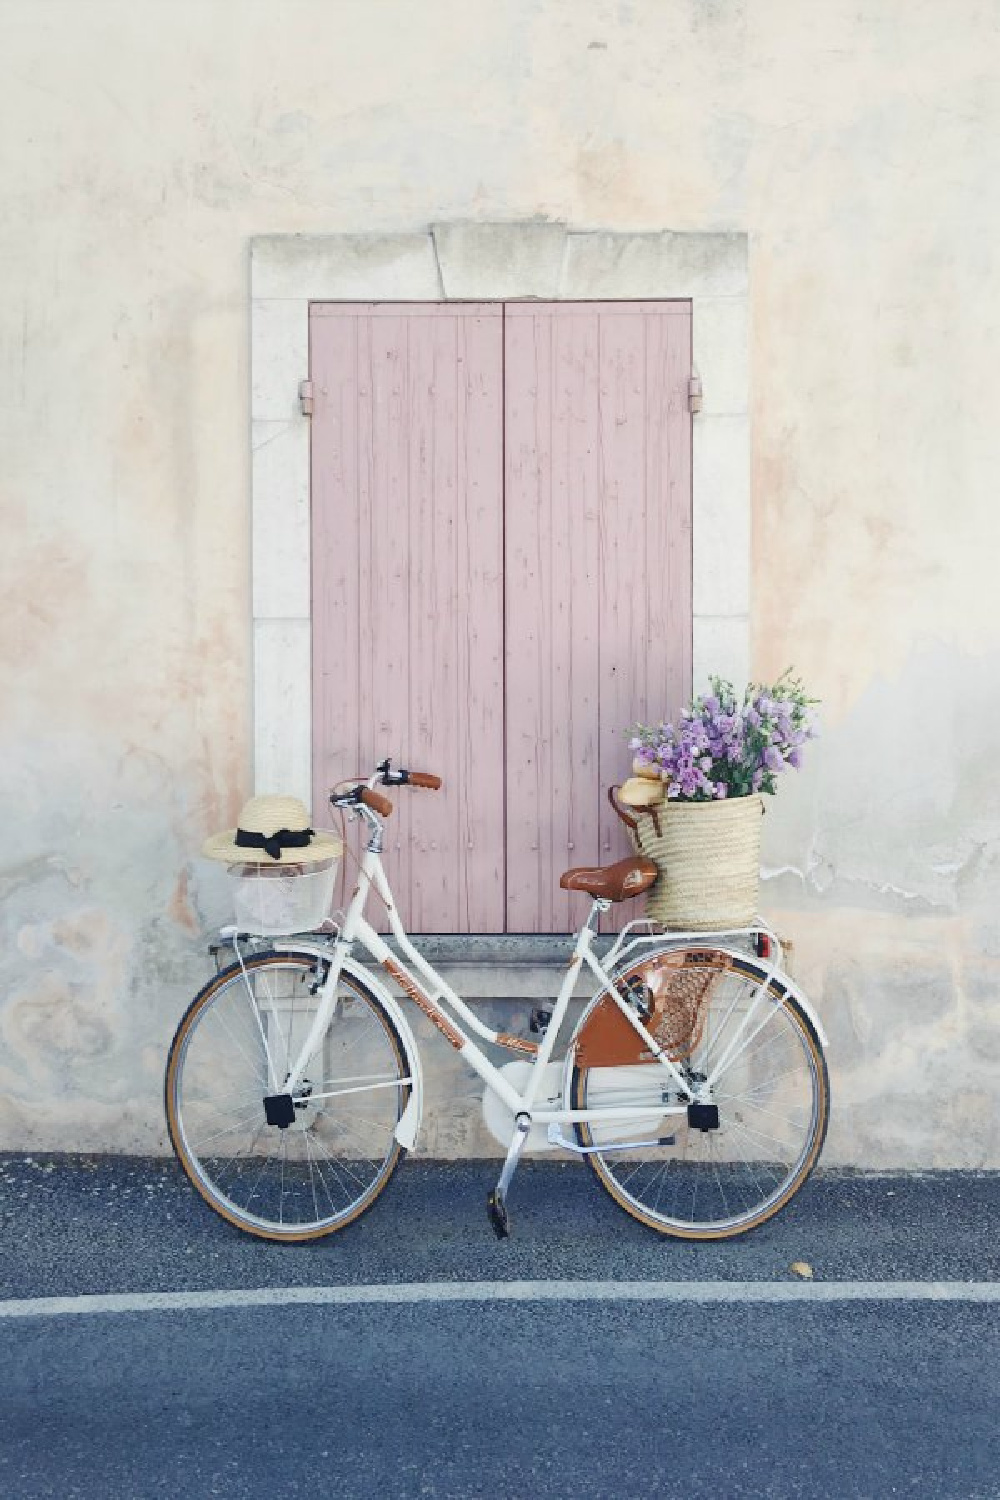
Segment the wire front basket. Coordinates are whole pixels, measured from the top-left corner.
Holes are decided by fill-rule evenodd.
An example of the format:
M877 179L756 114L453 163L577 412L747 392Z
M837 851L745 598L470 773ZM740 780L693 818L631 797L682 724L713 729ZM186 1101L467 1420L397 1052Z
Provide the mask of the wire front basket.
M330 913L339 859L335 858L310 865L288 864L283 865L247 863L229 866L228 872L234 883L234 916L237 927L244 932L265 936L285 935L319 929Z

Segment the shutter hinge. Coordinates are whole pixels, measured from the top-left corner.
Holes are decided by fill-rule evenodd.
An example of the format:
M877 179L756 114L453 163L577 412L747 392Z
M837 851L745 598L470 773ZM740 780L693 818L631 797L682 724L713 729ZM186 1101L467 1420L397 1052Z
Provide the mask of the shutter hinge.
M307 416L311 416L313 412L313 384L311 380L306 379L299 382L298 391L300 407L303 414Z
M688 399L689 411L693 414L700 412L702 408L702 401L703 395L701 379L696 373L691 375L688 385Z

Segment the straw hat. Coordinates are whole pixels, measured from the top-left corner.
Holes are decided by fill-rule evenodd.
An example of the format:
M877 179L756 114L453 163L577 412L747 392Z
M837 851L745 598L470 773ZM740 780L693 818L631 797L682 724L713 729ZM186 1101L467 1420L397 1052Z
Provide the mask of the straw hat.
M339 857L343 849L342 841L333 835L312 830L306 808L299 799L283 796L258 796L250 799L242 809L238 828L211 836L202 847L204 857L231 863L286 864L308 864Z

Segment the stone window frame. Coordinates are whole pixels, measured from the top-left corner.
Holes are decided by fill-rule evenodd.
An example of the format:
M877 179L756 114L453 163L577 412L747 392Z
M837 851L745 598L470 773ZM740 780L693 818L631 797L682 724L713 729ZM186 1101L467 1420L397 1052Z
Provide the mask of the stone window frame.
M299 383L309 375L309 304L315 302L566 300L688 300L692 303L693 365L702 382L702 407L693 420L692 484L693 604L693 674L696 691L716 672L742 685L749 673L750 490L748 410L748 240L742 233L630 233L572 228L560 222L456 222L431 225L421 233L261 236L251 242L251 337L253 702L254 784L258 792L283 791L311 804L312 732L310 502L310 418L300 410Z

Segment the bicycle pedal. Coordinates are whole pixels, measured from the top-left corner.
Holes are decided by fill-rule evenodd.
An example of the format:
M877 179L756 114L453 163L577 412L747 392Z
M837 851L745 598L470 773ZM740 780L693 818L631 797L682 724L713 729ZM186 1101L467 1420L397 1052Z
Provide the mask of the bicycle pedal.
M295 1123L295 1103L289 1093L266 1096L263 1100L266 1123L284 1129Z
M713 1104L690 1103L687 1112L689 1127L704 1132L714 1131L720 1129L720 1118L718 1106Z
M487 1213L494 1232L498 1239L503 1239L510 1236L510 1221L505 1202L502 1196L495 1190L489 1193L487 1197Z

